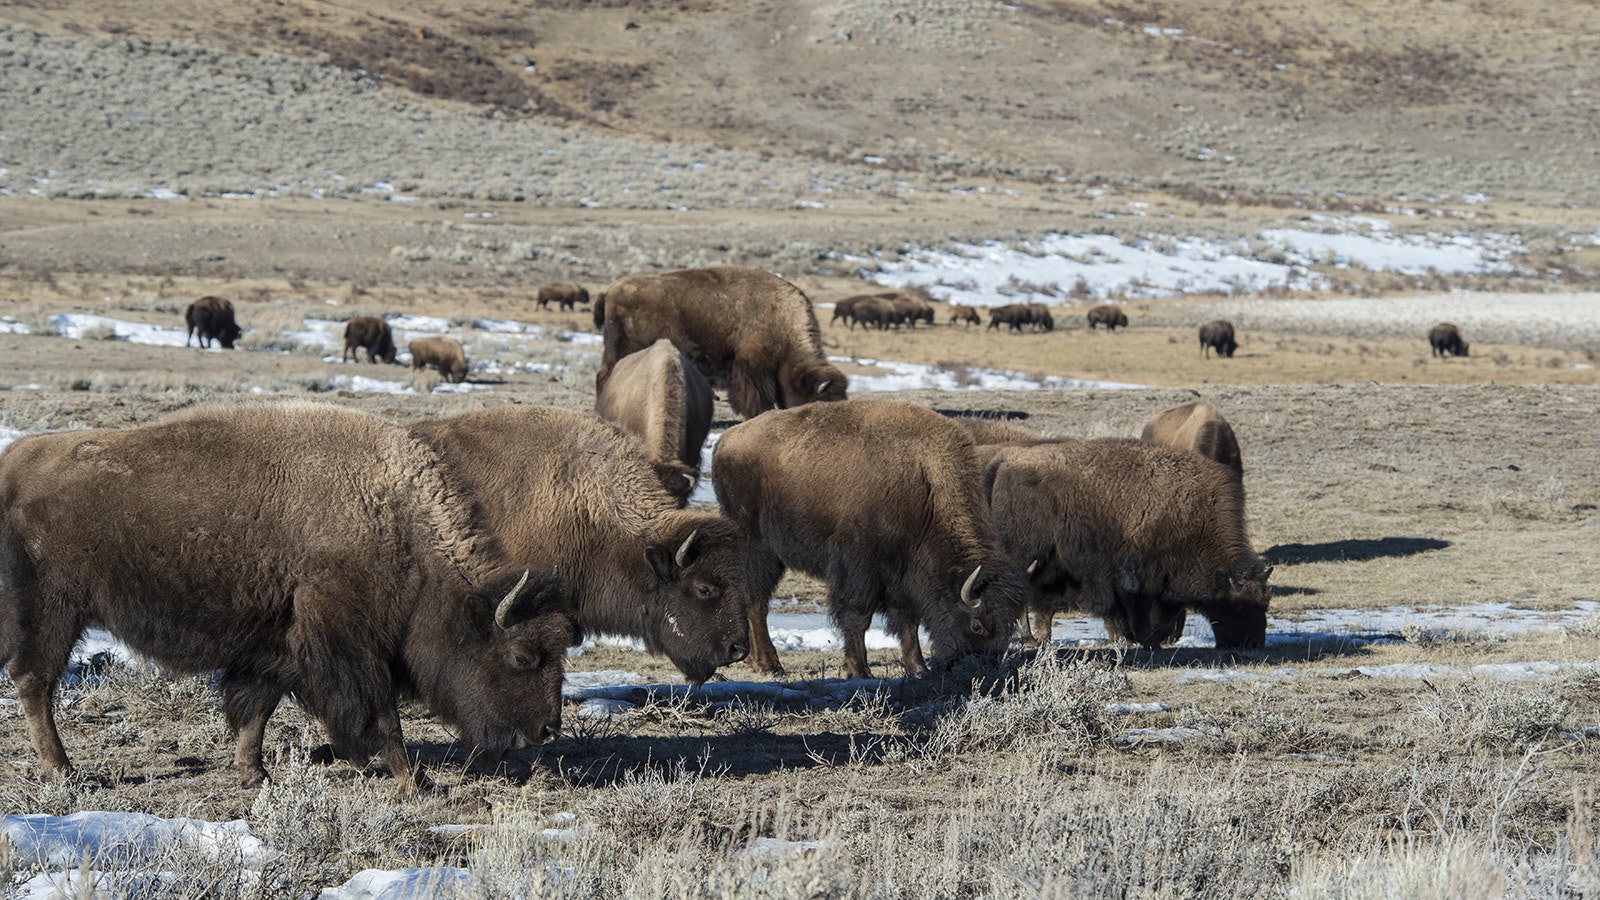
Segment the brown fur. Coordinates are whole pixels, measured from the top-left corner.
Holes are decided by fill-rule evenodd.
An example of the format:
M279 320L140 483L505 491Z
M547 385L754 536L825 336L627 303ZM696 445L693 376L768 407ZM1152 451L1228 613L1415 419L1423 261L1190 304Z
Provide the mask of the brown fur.
M1031 326L1036 330L1053 331L1053 318L1044 304L1008 304L1003 306L991 308L988 328L993 329L1005 324L1010 331L1023 331L1026 326Z
M448 337L423 337L411 341L408 346L412 359L411 364L413 369L419 372L429 365L434 366L446 382L459 383L465 380L468 370L468 363L462 346L459 341Z
M703 446L711 427L714 399L710 385L692 362L665 338L647 348L620 359L595 403L599 417L618 425L642 442L646 453L661 474L668 491L686 502L698 479Z
M1080 609L1103 619L1110 634L1154 648L1180 637L1188 608L1208 616L1221 649L1255 648L1264 645L1269 571L1250 547L1245 528L1242 487L1228 469L1199 455L1141 441L1103 439L1088 441L1063 440L1001 451L985 471L984 480L1001 546L1020 565L1031 568L1035 640L1048 641L1051 614L1058 609Z
M1204 401L1197 401L1169 408L1155 415L1145 426L1140 439L1194 452L1227 466L1239 477L1243 476L1242 456L1234 431L1212 404Z
M883 297L875 296L862 297L852 305L852 324L859 323L864 328L870 326L880 330L885 330L899 325L903 319L902 314L893 302Z
M396 699L413 691L438 715L456 726L469 746L492 758L523 743L552 740L560 724L560 688L565 648L578 640L558 578L536 573L498 626L495 611L516 577L499 543L475 525L476 507L430 451L393 424L335 406L289 405L196 408L136 429L63 432L19 438L0 457L0 642L23 704L32 741L47 774L62 775L71 769L53 719L51 695L76 639L94 621L130 646L175 672L219 672L224 711L238 738L235 763L245 785L262 780L262 732L283 695L293 692L327 730L336 756L360 760L380 751L405 791L420 787L401 734Z
M1003 448L1015 446L1028 446L1053 440L1007 421L966 416L952 419L967 430L975 445L975 455L981 472Z
M359 362L359 349L366 349L370 362L381 360L386 363L395 363L396 350L391 326L384 320L371 316L353 318L347 322L343 337L344 349L341 358Z
M729 404L739 416L748 418L770 409L844 399L848 379L827 361L811 301L796 287L770 273L754 268L724 266L625 277L607 288L605 298L604 349L596 383L598 395L618 360L665 337L673 342L711 379L726 378Z
M874 295L868 294L857 294L844 297L834 302L830 325L844 318L849 327L853 328L854 322L852 311L855 304L861 300Z
M1458 327L1450 322L1436 324L1428 333L1428 338L1432 351L1432 355L1436 357L1457 356L1465 357L1469 355L1469 346L1462 336Z
M536 306L541 309L548 309L551 302L555 302L560 310L573 310L577 304L588 304L591 298L587 289L574 282L565 281L542 284L537 291Z
M236 323L234 307L229 300L214 296L203 296L192 303L186 308L185 319L187 326L186 346L198 330L199 344L202 348L207 348L214 337L224 349L233 349L235 342L243 332Z
M1126 327L1128 323L1128 317L1120 306L1112 304L1098 304L1088 309L1087 320L1089 329L1094 330L1097 325L1104 325L1108 331L1113 331L1118 327Z
M969 306L954 306L951 311L950 324L954 324L959 321L964 324L981 325L982 321L976 309Z
M554 568L565 578L575 598L579 623L586 629L641 638L652 652L665 653L692 681L704 681L720 666L746 657L749 647L747 623L751 597L749 568L755 551L742 530L718 514L678 509L678 500L664 489L638 442L616 426L582 413L538 407L502 406L414 425L412 430L437 450L478 496L490 527L518 563L536 568ZM694 538L680 565L678 554L692 534Z
M853 677L868 676L864 636L874 613L882 613L901 642L901 659L910 674L926 669L916 629L928 628L935 662L971 653L1003 651L1028 589L1022 574L995 546L991 518L981 495L972 442L963 429L938 413L909 403L851 401L770 412L729 429L719 442L712 464L718 499L727 515L748 529L765 551L765 582L754 586L752 667L780 672L765 624L770 594L787 567L828 581L828 611L844 636L846 672ZM958 594L963 583L980 565L976 610L965 605Z
M1215 320L1200 326L1198 334L1203 357L1208 359L1210 350L1214 348L1220 356L1231 358L1238 347L1234 326L1228 320Z
M935 323L935 311L931 305L920 297L905 291L891 291L879 295L892 303L901 321L914 328L917 322L921 321L931 325Z

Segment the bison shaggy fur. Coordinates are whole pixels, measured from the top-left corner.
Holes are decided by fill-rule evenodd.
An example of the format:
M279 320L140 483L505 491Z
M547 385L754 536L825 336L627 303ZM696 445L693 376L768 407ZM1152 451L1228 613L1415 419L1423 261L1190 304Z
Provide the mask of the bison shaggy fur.
M201 348L208 348L212 339L217 340L224 349L231 349L243 332L236 323L234 307L229 300L214 296L204 296L191 303L184 312L187 327L186 348L197 331Z
M1102 439L1087 441L1065 440L1002 450L990 463L983 476L1001 547L1027 569L1036 592L1031 603L1035 641L1048 641L1051 614L1058 609L1079 609L1102 618L1110 634L1154 649L1181 636L1187 610L1197 610L1210 620L1219 649L1257 648L1265 643L1269 571L1251 548L1245 530L1243 492L1239 480L1225 467L1196 454L1142 441Z
M468 370L468 364L462 344L453 338L436 336L419 338L411 341L408 346L412 368L419 372L431 364L446 382L459 383L465 380Z
M235 763L244 785L261 782L263 729L283 696L292 693L327 730L335 756L360 761L380 752L406 793L425 784L406 750L396 703L414 693L485 758L554 738L559 728L564 649L579 640L558 578L510 568L500 543L478 526L476 506L430 450L398 427L359 412L310 404L194 408L156 423L124 430L70 431L19 438L0 455L0 662L8 663L44 771L60 777L71 769L52 716L52 691L83 628L97 622L137 652L176 672L217 674L226 721L238 736Z
M1204 401L1197 401L1169 408L1158 413L1145 425L1140 439L1194 452L1227 466L1239 477L1243 476L1242 456L1234 431L1213 405Z
M720 666L745 658L749 648L750 569L755 551L745 532L720 514L679 509L679 500L663 487L638 441L610 423L580 412L538 407L502 406L418 424L412 427L474 491L485 512L487 525L520 565L558 570L573 594L578 622L585 629L640 638L650 652L665 653L693 682L705 681Z
M387 322L377 317L364 316L353 318L347 322L343 337L344 348L341 358L359 362L359 349L366 349L369 363L381 360L386 363L395 363L396 350L391 327Z
M1451 323L1439 323L1429 330L1428 338L1432 351L1432 355L1436 357L1457 356L1465 357L1469 355L1469 345L1463 338L1458 327Z
M981 325L981 318L977 310L970 306L953 306L951 311L950 324L960 322L964 324Z
M901 660L909 674L919 674L927 669L918 638L919 626L928 629L934 662L1004 650L1029 588L1023 575L996 547L990 515L979 489L980 478L971 440L962 428L936 412L909 403L852 401L771 412L730 428L719 442L712 462L716 493L725 513L748 530L763 550L764 581L754 586L752 666L765 671L781 671L766 628L766 614L772 591L787 568L827 581L829 613L844 637L846 672L854 678L869 675L864 639L873 615L882 613L901 642Z
M646 349L623 357L618 363L596 401L596 411L601 418L614 423L639 440L670 492L686 502L698 479L703 447L711 427L714 401L711 386L693 363L668 340L662 338Z
M749 418L767 410L846 398L847 378L827 360L812 302L797 287L768 272L754 268L721 266L625 277L609 286L605 292L604 347L596 382L598 395L618 360L663 338L673 341L711 379L726 379L729 404L740 417Z

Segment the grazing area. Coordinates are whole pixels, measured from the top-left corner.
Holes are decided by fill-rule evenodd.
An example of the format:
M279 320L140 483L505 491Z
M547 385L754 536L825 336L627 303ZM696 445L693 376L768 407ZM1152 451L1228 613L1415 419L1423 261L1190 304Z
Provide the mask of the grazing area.
M560 507L586 530L520 551L612 607L563 658L558 738L491 740L440 691L398 696L381 757L354 764L375 733L338 720L295 676L208 671L221 658L279 659L167 627L160 646L188 648L178 668L136 655L91 621L62 673L53 711L70 774L41 768L23 705L39 695L32 668L0 673L0 896L469 897L1586 897L1600 888L1600 81L1598 32L1560 3L1152 2L495 0L462 9L395 0L209 8L175 0L17 0L0 11L0 443L24 449L93 429L141 429L220 404L245 422L308 399L400 435L497 408L555 407L557 420L595 411L598 372L659 336L610 325L602 290L626 278L724 266L781 284L793 352L718 371L705 446L622 467L654 497L648 518L613 503L622 479L596 464L548 463L534 506L580 482L607 496ZM739 626L735 564L715 554L713 468L723 434L863 400L892 400L1051 438L1134 439L1163 410L1208 403L1230 429L1252 565L1268 571L1265 639L1218 641L1203 610L1165 609L1151 647L1111 639L1101 617L1064 609L1032 649L1015 633L998 655L933 653L963 637L919 634L930 671L907 678L903 632L877 617L863 638L866 666L829 614L830 581L791 570L776 585L766 625L783 671L764 675ZM198 468L165 473L158 501L204 496L207 535L245 527L240 480ZM357 492L316 480L344 447L280 440L272 469L299 472L303 501L351 519ZM102 584L176 583L161 563L219 550L190 531L139 545L137 573L77 565ZM327 516L305 525L305 553L358 582L360 546L321 537ZM717 636L697 655L681 612L716 610ZM603 531L612 563L585 566L584 535ZM537 458L491 441L494 470ZM822 443L803 462L826 474L838 448ZM525 656L489 654L485 668L527 666ZM658 584L648 619L626 605ZM561 429L580 450L592 428ZM1218 320L1232 336L1196 342Z

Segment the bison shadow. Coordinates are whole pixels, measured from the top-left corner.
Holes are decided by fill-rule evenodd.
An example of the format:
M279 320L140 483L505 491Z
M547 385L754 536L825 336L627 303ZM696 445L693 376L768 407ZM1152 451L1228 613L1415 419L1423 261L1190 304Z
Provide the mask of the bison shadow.
M1261 556L1270 565L1291 565L1315 562L1354 562L1411 556L1452 546L1449 541L1433 538L1391 536L1377 539L1351 539L1315 544L1280 544L1266 550Z

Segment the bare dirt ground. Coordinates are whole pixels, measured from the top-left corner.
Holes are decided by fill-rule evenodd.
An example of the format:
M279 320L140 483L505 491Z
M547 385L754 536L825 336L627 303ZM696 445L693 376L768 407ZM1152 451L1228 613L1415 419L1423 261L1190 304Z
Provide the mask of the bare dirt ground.
M588 313L534 310L537 283L572 277L596 289L630 272L729 262L779 270L822 304L863 287L849 257L1050 231L1242 237L1318 214L1382 216L1398 230L1517 233L1527 248L1514 274L1449 278L1356 273L1356 297L1128 298L1129 330L1089 333L1079 306L1062 306L1048 335L948 326L875 334L824 324L831 356L927 364L969 380L980 367L1149 387L883 393L944 409L1017 412L1044 434L1132 437L1155 411L1202 395L1233 422L1244 449L1252 540L1276 567L1272 614L1281 633L1325 609L1456 608L1581 612L1600 590L1600 331L1591 306L1600 266L1600 56L1592 4L1308 2L1272 5L1061 2L496 2L454 9L404 2L226 4L21 1L0 13L0 313L37 333L0 335L0 426L20 431L138 424L194 403L319 398L406 422L507 401L589 409L594 361L580 343L509 339L472 326L478 317L592 332ZM235 789L221 717L204 682L116 672L76 694L61 715L69 751L88 773L65 786L37 779L20 714L0 690L0 810L124 809L223 820L242 817L294 852L288 892L338 883L358 869L446 862L517 871L556 859L601 876L552 884L556 895L704 896L737 884L777 896L1144 895L1394 895L1416 870L1469 873L1434 896L1569 893L1595 859L1596 623L1534 633L1412 631L1382 644L1323 639L1257 652L1090 650L1052 672L1006 667L1010 694L972 698L973 671L821 706L655 699L611 720L568 715L569 736L489 777L468 772L452 737L418 707L406 711L407 734L446 793L410 805L394 801L386 779L307 765L319 730L288 706L273 722L273 790ZM500 364L466 394L283 337L309 319L405 313L446 317L474 360ZM246 349L221 352L39 335L63 312L178 327L186 303L211 292L237 304ZM750 882L731 848L777 836L822 843ZM571 671L625 670L670 681L671 667L629 650L601 646L571 660ZM1471 357L1433 359L1422 334L1434 316L1466 318ZM1234 359L1201 359L1193 327L1224 313L1242 326ZM786 655L793 682L839 675L837 653ZM535 835L569 811L587 835L563 850ZM518 826L494 838L451 838L427 829L456 822ZM1553 665L1545 678L1484 676L1474 665ZM406 383L416 394L349 390L349 375ZM781 590L815 602L818 585L791 577ZM1576 302L1556 308L1526 302L1536 288ZM294 842L295 822L318 822L318 842ZM1107 701L1154 704L1111 714ZM1134 729L1181 729L1172 741ZM874 671L899 674L886 651Z

